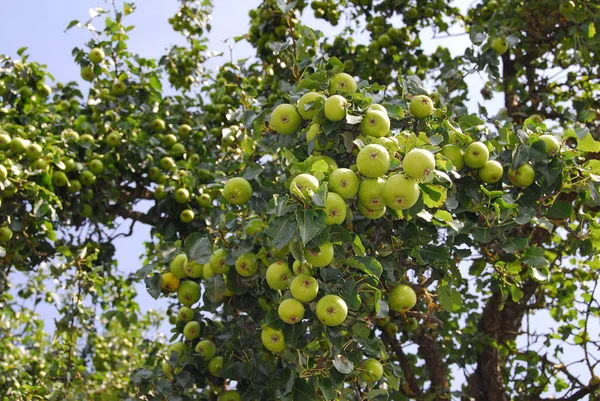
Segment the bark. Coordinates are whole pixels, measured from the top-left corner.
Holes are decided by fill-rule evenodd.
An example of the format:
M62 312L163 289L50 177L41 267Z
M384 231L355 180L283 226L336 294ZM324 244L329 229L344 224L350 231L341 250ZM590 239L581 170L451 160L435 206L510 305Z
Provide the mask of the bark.
M448 379L448 368L441 354L438 344L432 335L420 329L415 335L413 339L419 347L419 353L425 361L431 383L430 393L432 391L439 394L434 400L448 400L449 396L443 394L448 392L450 387Z

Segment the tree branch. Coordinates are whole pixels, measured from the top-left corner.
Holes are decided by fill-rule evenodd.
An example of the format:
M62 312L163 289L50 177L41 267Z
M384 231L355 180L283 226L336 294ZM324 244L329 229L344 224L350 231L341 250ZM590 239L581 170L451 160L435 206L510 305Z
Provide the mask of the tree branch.
M436 393L442 392L446 392L450 389L448 378L448 367L443 359L437 343L431 334L426 332L420 328L412 339L419 345L419 353L425 361L431 383L430 393L432 391ZM437 397L433 400L447 400L447 397Z

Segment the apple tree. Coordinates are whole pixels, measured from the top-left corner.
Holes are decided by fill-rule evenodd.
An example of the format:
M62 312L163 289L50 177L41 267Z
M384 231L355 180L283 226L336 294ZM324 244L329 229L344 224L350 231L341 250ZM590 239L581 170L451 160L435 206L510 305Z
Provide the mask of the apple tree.
M600 145L598 97L600 37L596 33L600 9L594 1L480 1L463 10L454 2L381 0L305 1L266 0L249 13L249 32L230 41L249 41L257 53L247 60L230 59L212 73L204 65L215 54L206 47L212 1L180 0L180 9L168 22L187 40L155 60L130 53L127 43L132 2L109 10L93 9L91 21L69 23L91 31L92 40L72 52L91 88L85 96L76 83L49 85L51 74L20 51L21 61L3 57L0 73L0 258L2 396L7 399L282 400L594 400L599 389L600 341L598 325ZM132 235L137 223L151 225L151 237L138 272L125 275L113 259L118 237ZM143 282L150 296L170 303L165 317L172 328L165 341L152 341L159 314L140 312L134 285ZM34 309L40 303L53 305L61 316L50 339ZM454 56L449 46L428 50L423 42L458 36L469 40L463 55ZM314 29L305 22L309 14L338 28L335 38ZM473 110L473 75L484 80L477 109Z

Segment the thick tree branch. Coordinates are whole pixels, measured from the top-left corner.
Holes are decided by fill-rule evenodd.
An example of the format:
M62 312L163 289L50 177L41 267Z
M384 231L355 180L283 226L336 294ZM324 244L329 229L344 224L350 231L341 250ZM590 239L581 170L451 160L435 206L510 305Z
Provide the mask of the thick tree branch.
M439 394L440 393L446 392L450 389L448 378L448 368L443 358L436 341L430 333L426 332L422 330L417 331L413 339L419 346L419 353L425 361L431 383L432 388L430 389ZM444 400L449 398L444 396L434 398L434 400Z

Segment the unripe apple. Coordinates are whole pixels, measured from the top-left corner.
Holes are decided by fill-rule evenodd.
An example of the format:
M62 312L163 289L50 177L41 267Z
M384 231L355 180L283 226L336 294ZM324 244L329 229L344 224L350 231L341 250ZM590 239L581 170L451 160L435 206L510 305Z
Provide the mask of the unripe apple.
M215 377L220 377L220 373L223 365L223 357L219 356L216 356L209 360L208 365L208 370L211 375Z
M343 323L346 319L348 312L348 308L346 303L340 296L329 294L323 297L317 302L316 311L316 315L321 322L328 326L337 326Z
M184 223L189 223L193 221L195 216L194 212L190 209L184 209L180 214L180 220Z
M94 78L94 72L92 67L90 66L86 66L82 68L80 74L81 78L85 80L86 81L92 81Z
M214 276L216 274L212 269L210 263L206 263L203 267L202 276L205 279L203 280L207 280Z
M0 183L2 183L8 176L8 172L4 165L0 164Z
M317 178L310 174L303 173L298 175L291 181L290 186L290 192L292 196L296 196L308 200L312 199L312 194L318 190L319 186L319 182Z
M26 157L31 161L34 161L38 159L43 155L43 151L42 147L38 144L34 143L32 143L26 148L25 153Z
M504 171L502 165L498 162L494 160L489 160L478 172L479 178L485 183L491 184L499 182L501 179Z
M363 176L371 178L377 178L382 176L387 173L390 165L390 157L388 152L382 145L374 144L369 144L359 151L356 162L358 169Z
M114 132L109 133L106 138L106 143L111 147L115 148L119 146L121 143L121 137L120 133Z
M509 169L508 174L509 179L514 186L521 188L526 188L533 184L535 180L535 171L531 164L527 163L523 163L517 170Z
M47 84L39 84L38 87L38 93L39 93L41 97L46 98L52 93L52 88Z
M310 264L314 268L320 268L328 266L333 260L334 256L334 250L333 246L331 242L326 242L315 249L305 249L304 255L306 259Z
M489 158L489 151L487 147L484 143L480 142L472 142L466 149L464 157L464 161L467 166L472 169L479 169L483 167L487 162Z
M290 271L288 263L280 260L271 264L267 269L266 276L266 280L269 287L275 290L285 290L288 286L292 276L292 272Z
M508 49L509 46L508 43L504 37L500 37L492 40L491 44L491 48L495 51L497 55L501 55L505 53Z
M417 299L415 291L409 286L405 285L399 285L392 290L389 294L388 300L389 308L393 311L399 312L412 309L416 305Z
M189 321L184 327L183 332L184 336L188 341L192 341L199 337L200 336L201 326L200 328L200 323L196 321Z
M349 74L343 72L334 75L330 80L329 89L329 94L332 95L338 94L343 95L351 95L357 91L357 84L355 79Z
M379 361L375 359L370 358L361 362L360 367L361 371L361 379L367 382L377 382L382 378L383 374L383 366Z
M333 192L328 192L325 203L326 212L327 216L325 221L327 225L342 224L346 217L346 204L343 198L339 195Z
M0 131L0 150L5 150L9 148L9 145L11 141L11 138L7 133Z
M169 292L173 292L177 290L179 288L180 284L180 280L173 274L169 272L165 273L161 276L161 288Z
M383 197L383 192L386 182L386 181L381 178L366 178L361 181L358 194L358 197L361 204L368 209L373 210L379 210L385 207L385 201Z
M160 159L159 163L159 167L165 171L169 171L176 167L176 164L173 158L166 156L165 156Z
M95 174L99 174L103 172L104 168L104 165L102 161L98 159L94 159L89 163L88 167L91 172Z
M151 124L151 128L156 132L162 132L166 128L166 124L165 121L159 118L157 118L153 120Z
M89 57L90 61L94 64L98 64L102 62L105 56L105 54L103 50L99 48L93 48L89 53Z
M435 159L432 153L424 149L413 149L405 155L402 165L404 172L410 177L416 180L423 180L429 177L435 169Z
M69 180L65 173L61 171L55 171L52 176L52 183L57 187L63 187L67 185Z
M0 242L6 243L11 240L13 236L13 232L12 231L9 227L3 226L4 227L0 227Z
M212 359L216 354L216 346L212 341L208 340L202 340L195 346L195 351L204 361L208 361Z
M174 198L177 203L184 204L188 202L189 202L190 196L190 195L189 191L185 188L179 188L175 191L174 196Z
M191 132L192 130L191 126L187 124L183 124L178 127L178 134L183 138L187 138Z
M279 330L267 326L263 328L261 335L261 339L264 346L270 351L274 353L279 353L285 351L288 347L285 345L283 333Z
M429 117L433 113L434 107L433 101L429 97L425 95L417 95L412 98L409 107L410 111L412 115L418 118L424 118Z
M447 144L442 149L441 154L450 160L457 171L461 170L464 166L464 153L460 146L453 144Z
M576 5L574 1L570 0L563 0L560 5L559 7L559 11L561 15L568 17L568 16L572 15L576 8Z
M217 399L217 401L241 401L241 398L240 393L234 390L227 390L220 393Z
M360 131L363 135L370 136L379 137L383 137L387 135L390 128L390 121L386 111L382 111L376 108L371 108L375 105L371 105L371 106L366 112L364 117L360 124Z
M359 181L357 176L352 170L345 168L340 168L335 170L330 174L328 182L329 190L336 193L345 199L350 199L355 197L359 188Z
M331 121L336 122L345 119L347 111L348 103L344 97L340 95L333 95L328 98L325 102L324 107L324 113L326 118Z
M220 248L215 251L212 255L209 262L210 263L210 267L214 273L220 274L224 274L228 272L230 268L230 266L226 264L226 260L227 254L225 250Z
M302 118L306 120L311 120L318 114L322 107L323 101L323 96L316 92L312 91L305 94L301 97L298 103L298 111Z
M235 264L235 268L238 274L243 277L250 277L256 273L258 269L257 257L253 252L249 252L243 254L238 257Z
M296 109L296 107L290 104L281 104L273 110L271 117L270 125L276 132L282 135L289 135L297 132L300 128L302 120Z
M210 195L206 193L202 193L197 199L198 204L202 207L207 208L212 206L212 199Z
M253 193L252 188L249 182L245 179L241 177L234 177L227 181L223 189L223 196L229 204L240 205L247 203Z
M288 324L295 324L301 321L304 317L305 309L301 302L293 298L288 298L281 302L278 308L278 314L281 320Z
M194 311L190 308L185 306L180 308L177 315L177 321L182 322L188 322L192 320L194 316Z
M290 291L293 297L299 301L304 302L310 302L315 299L318 294L319 288L318 283L316 279L306 274L302 274L295 277L290 284Z
M358 208L361 214L366 217L373 220L377 219L381 217L385 214L386 210L386 206L381 209L377 210L371 210L362 205L362 203L359 203Z
M22 138L16 137L11 139L9 144L9 148L16 156L25 152L28 146L28 141Z
M203 276L204 272L204 264L199 263L193 260L192 261L188 261L184 264L183 269L184 275L188 277L195 278L199 278Z
M417 182L405 174L400 173L390 177L385 183L381 195L386 206L394 210L405 210L410 208L415 205L419 198L420 194L420 190Z
M112 87L111 92L113 95L118 96L124 95L127 89L127 85L123 82L119 80L115 80Z
M200 298L201 289L199 284L190 280L186 280L181 282L177 290L177 294L179 302L186 306L190 307L197 302ZM171 274L170 272L166 274Z
M539 137L539 139L543 141L545 144L546 153L551 157L552 157L558 153L560 149L560 143L558 139L553 135L548 134L544 134Z
M74 179L69 181L68 192L72 193L76 193L80 191L82 188L82 183L78 180Z

